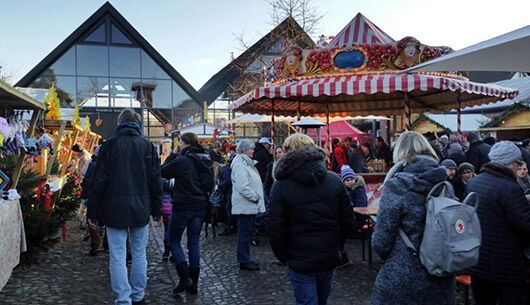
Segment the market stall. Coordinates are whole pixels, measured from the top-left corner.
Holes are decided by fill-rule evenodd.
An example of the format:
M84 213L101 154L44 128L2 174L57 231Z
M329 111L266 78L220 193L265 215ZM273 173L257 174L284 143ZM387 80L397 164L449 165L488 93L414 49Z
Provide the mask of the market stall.
M14 155L16 161L14 169L10 178L7 173L0 171L0 187L3 195L0 201L0 290L4 287L10 276L13 268L19 264L20 257L20 253L26 251L26 243L23 220L22 214L17 192L12 190L16 189L19 179L26 154L26 143L23 137L32 138L38 119L42 112L46 109L45 105L18 91L0 79L0 105L1 113L6 117L0 117L0 133L2 145L1 150L1 158L7 158ZM26 125L16 118L22 116L18 111L30 111L32 114L30 122ZM26 128L16 130L12 127L19 123Z
M462 136L460 114L463 107L484 104L517 96L517 90L494 85L471 82L460 73L423 72L403 74L401 71L452 52L452 48L427 46L411 36L395 41L366 19L362 14L358 14L325 48L306 50L293 46L286 48L282 56L273 60L270 65L264 68L265 86L253 90L240 98L229 106L230 110L245 113L271 115L271 122L273 126L275 115L292 116L325 116L328 126L332 117L364 115L400 115L404 120L405 129L410 131L411 121L411 113L440 112L457 109L457 133ZM329 128L327 134L328 151L332 151ZM385 175L379 175L381 182Z
M516 103L506 109L500 114L487 123L482 126L478 129L481 133L488 134L494 136L498 141L507 140L512 136L516 136L522 139L530 138L530 107L522 103Z

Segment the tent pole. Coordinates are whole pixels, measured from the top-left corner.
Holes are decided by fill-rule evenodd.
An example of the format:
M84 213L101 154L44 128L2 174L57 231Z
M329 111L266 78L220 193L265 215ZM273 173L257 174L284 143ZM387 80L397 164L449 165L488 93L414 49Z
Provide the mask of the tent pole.
M275 119L275 100L272 100L271 107L272 105L271 120L271 141L273 144L273 148L275 143L274 139L274 135Z
M329 109L329 104L326 103L326 112L327 136L328 150L329 152L328 157L328 161L331 167L331 161L330 157L332 152L332 146L330 132L330 128ZM321 142L321 139L318 139L319 142Z
M462 140L461 121L461 94L462 93L458 92L457 97L457 130L458 140L460 144Z
M409 96L407 92L405 92L404 95L404 120L405 118L404 128L406 131L410 131L411 129L411 122L410 105Z
M376 120L372 120L372 148L374 152L376 151L376 147L375 143L376 137Z

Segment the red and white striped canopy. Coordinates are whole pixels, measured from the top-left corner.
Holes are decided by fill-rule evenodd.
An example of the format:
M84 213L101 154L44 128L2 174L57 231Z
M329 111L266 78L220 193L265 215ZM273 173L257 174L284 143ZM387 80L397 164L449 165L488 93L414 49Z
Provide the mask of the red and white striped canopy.
M301 80L254 89L230 105L228 109L246 113L271 114L274 106L274 115L297 115L299 100L300 102L300 115L310 115L323 114L327 111L332 114L347 115L386 115L403 114L405 92L410 100L410 110L417 113L432 110L446 111L457 108L459 98L463 107L489 103L508 98L514 98L517 94L517 90L501 87L496 85L476 83L449 77L418 74L381 74L376 75L342 76Z
M325 47L329 49L336 47L351 46L354 44L386 44L394 42L394 39L393 39L359 12L347 26L340 31Z

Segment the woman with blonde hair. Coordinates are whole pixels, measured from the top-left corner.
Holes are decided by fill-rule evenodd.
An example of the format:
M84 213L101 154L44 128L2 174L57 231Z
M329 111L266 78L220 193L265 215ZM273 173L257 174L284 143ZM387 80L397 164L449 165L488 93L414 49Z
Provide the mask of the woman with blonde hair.
M294 134L286 139L284 143L286 154L278 162L274 170L274 175L277 180L272 188L269 206L268 226L271 246L279 261L287 264L296 304L326 304L331 288L334 270L342 263L341 250L349 233L353 221L352 210L346 188L339 177L325 168L327 153L315 145L311 138L302 134Z
M455 304L455 277L438 277L428 274L418 258L409 251L405 243L398 233L400 228L405 232L415 247L419 249L425 225L426 207L426 197L433 186L447 179L446 169L438 164L438 157L426 139L420 133L407 131L401 135L396 144L393 157L396 164L387 175L384 186L379 208L375 230L372 239L373 249L386 261L376 277L371 305L388 304L405 304L409 305L438 304Z

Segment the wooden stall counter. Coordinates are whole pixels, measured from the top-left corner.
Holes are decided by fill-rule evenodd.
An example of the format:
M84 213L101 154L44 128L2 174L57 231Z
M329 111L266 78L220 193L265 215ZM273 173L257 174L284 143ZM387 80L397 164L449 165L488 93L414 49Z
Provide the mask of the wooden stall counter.
M4 287L11 275L13 269L19 264L20 258L20 253L26 251L26 243L23 219L19 199L11 201L4 201L0 202L0 230L2 237L0 240L0 291Z

